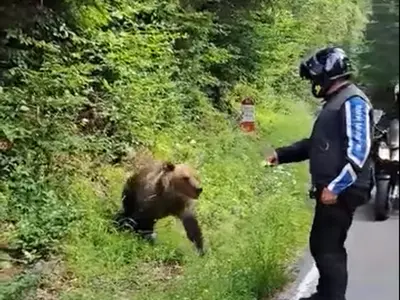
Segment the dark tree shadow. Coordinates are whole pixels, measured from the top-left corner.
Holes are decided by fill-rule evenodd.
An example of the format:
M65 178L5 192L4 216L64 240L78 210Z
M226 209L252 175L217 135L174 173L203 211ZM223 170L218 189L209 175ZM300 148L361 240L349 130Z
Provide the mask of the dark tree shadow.
M367 45L365 52L359 54L358 60L360 64L360 76L363 83L367 86L367 90L376 108L387 110L391 109L393 102L393 90L395 81L398 80L399 66L399 0L372 0L372 14L370 17L370 21L366 28L365 37Z

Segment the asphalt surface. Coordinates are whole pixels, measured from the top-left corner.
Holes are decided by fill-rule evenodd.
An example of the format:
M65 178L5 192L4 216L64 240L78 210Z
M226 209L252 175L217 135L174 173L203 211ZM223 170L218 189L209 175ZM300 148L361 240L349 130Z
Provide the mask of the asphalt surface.
M346 242L349 258L348 262L349 278L349 282L347 294L347 300L399 300L399 221L398 214L394 214L390 219L383 222L374 222L372 216L372 206L369 204L358 209L355 215L354 222L349 232L348 238ZM314 292L318 279L318 272L315 267L310 255L307 250L298 267L299 271L297 280L283 293L277 297L277 300L297 300L301 297L308 296Z

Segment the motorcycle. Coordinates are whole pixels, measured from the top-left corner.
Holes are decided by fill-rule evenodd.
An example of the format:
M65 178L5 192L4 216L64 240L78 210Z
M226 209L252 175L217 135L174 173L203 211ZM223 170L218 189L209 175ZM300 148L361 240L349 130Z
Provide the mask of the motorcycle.
M373 169L373 181L376 188L376 192L374 202L374 213L376 221L383 221L389 218L393 210L399 210L399 119L395 119L391 120L389 126L382 127L378 124L383 115L383 112L378 110L374 110L374 118L375 128L372 151Z

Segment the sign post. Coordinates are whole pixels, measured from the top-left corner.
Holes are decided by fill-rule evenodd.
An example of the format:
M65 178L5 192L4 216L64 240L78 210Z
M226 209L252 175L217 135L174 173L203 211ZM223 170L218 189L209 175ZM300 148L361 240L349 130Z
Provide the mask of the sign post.
M251 98L247 97L241 101L241 113L240 128L245 132L254 132L255 130L255 106L254 102Z

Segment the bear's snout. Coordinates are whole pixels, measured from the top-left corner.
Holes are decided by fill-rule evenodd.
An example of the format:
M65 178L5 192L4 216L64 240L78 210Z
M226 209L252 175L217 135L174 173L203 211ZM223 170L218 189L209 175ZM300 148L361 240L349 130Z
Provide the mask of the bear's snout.
M199 195L203 192L203 188L201 187L197 188L196 187L196 191L197 195Z

